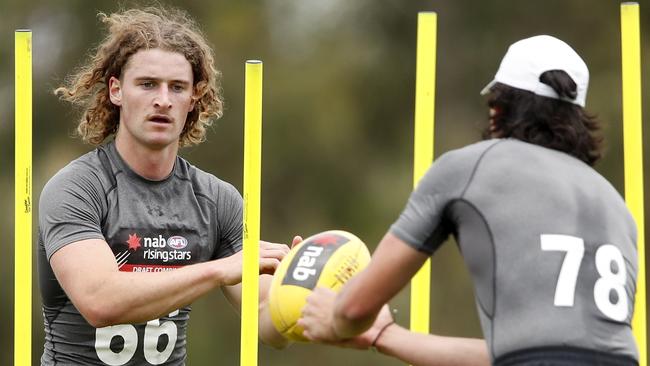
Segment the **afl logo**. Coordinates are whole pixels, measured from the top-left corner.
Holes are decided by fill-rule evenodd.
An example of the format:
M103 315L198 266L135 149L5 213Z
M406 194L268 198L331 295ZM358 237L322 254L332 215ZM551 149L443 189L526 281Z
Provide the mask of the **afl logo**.
M167 243L169 247L173 248L174 249L181 249L185 248L188 244L188 243L187 239L181 236L173 236L169 238Z

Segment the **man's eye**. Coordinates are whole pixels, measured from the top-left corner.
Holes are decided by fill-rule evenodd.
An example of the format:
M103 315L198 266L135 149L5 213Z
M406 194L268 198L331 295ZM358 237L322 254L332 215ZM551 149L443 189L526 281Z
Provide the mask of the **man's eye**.
M154 87L154 83L150 81L145 81L140 84L145 88L150 89L148 88L152 88Z
M176 92L180 92L185 90L185 87L181 85L176 84L172 86L172 90Z

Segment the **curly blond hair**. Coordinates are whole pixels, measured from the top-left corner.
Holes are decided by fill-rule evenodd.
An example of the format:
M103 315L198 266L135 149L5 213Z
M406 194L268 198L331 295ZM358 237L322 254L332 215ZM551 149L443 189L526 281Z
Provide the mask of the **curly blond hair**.
M53 91L63 99L83 108L83 114L76 131L85 142L95 145L101 144L106 138L116 133L119 123L119 108L109 100L108 83L112 76L119 78L130 57L141 49L152 49L157 48L182 54L190 63L194 77L193 94L195 108L189 113L183 130L180 136L180 146L195 145L205 140L206 127L210 126L212 117L220 118L223 113L223 101L218 83L221 75L214 65L214 57L210 46L192 19L184 12L178 9L158 6L139 9L131 9L108 15L99 12L98 17L108 28L108 35L97 47L87 64L75 74L70 76L63 85Z

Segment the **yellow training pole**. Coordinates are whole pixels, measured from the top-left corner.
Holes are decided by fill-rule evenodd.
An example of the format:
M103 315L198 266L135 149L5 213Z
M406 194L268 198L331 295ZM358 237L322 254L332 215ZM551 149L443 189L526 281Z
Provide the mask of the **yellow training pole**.
M436 50L436 34L437 14L433 12L419 12L418 17L417 51L416 70L415 121L414 136L414 171L413 180L414 188L432 163L434 154L434 110L435 88ZM411 282L410 330L423 333L429 333L430 291L431 262L429 258L414 277Z
M647 366L646 299L645 264L644 211L643 174L642 117L640 35L639 12L639 3L627 2L621 4L622 75L623 103L625 192L626 202L637 224L638 237L637 242L639 266L635 305L635 311L632 323L634 333L639 350L639 366Z
M250 366L257 365L258 342L259 265L261 165L262 121L262 93L263 65L261 61L253 60L247 60L245 74L245 110L244 121L245 125L244 148L244 198L243 221L243 254L242 301L241 344L240 357L242 366Z
M14 284L15 288L14 325L14 365L18 366L31 365L31 356L32 262L32 94L32 32L28 30L16 30L15 35L15 204L15 263Z

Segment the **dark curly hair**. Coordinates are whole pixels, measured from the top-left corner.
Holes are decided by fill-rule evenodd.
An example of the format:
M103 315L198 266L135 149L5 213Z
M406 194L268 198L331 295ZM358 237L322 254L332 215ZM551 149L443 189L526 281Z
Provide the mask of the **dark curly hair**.
M494 137L503 138L514 138L519 140L568 153L592 166L603 156L601 151L603 138L600 134L600 124L594 115L587 113L581 106L565 101L537 95L531 92L509 86L498 82L491 88L487 104L496 112L491 118L493 122L493 129L487 128L483 134L484 138ZM540 77L540 81L552 87L560 97L573 99L577 96L576 84L567 73L561 70L553 70L543 73Z
M179 141L180 146L197 144L205 139L206 128L211 124L211 119L221 117L223 110L223 102L219 86L220 72L215 68L212 50L194 22L185 12L174 8L166 8L159 5L142 9L131 9L111 14L98 13L100 20L108 29L108 34L82 68L75 74L68 78L64 85L56 89L55 93L65 100L81 106L85 109L76 131L85 142L97 145L116 132L119 124L119 108L111 103L108 92L109 79L113 76L119 78L130 57L140 50L157 48L182 54L190 63L194 77L193 98L196 104L194 110L189 113Z

